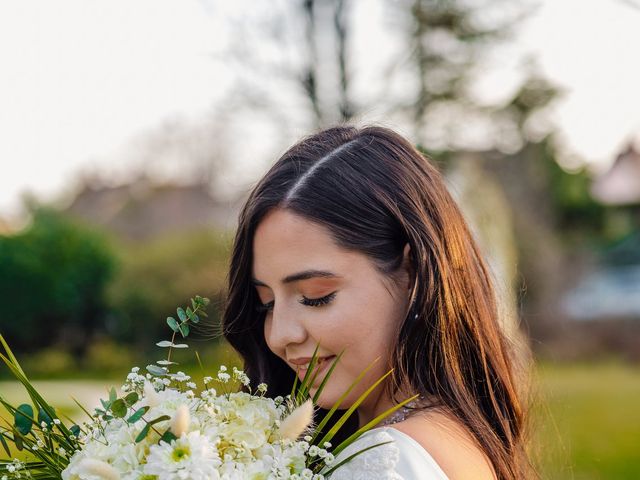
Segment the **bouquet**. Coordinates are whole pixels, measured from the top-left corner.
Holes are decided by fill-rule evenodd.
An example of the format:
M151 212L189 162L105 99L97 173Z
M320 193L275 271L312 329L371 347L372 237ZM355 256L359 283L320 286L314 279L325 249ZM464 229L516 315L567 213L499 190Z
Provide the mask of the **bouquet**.
M92 414L81 404L77 404L89 418L80 425L62 419L31 384L5 340L0 334L0 341L5 353L0 353L0 358L27 390L32 403L13 407L0 394L0 403L14 417L0 425L0 444L7 454L8 460L0 460L0 479L124 480L293 479L319 480L327 478L342 465L365 451L383 444L375 444L344 457L339 454L366 431L415 397L407 399L376 418L334 447L330 441L360 404L391 372L387 373L364 392L337 420L331 428L326 428L342 402L364 376L371 366L366 368L317 425L313 423L314 405L342 355L337 355L313 397L308 393L317 376L317 347L305 376L300 382L296 377L290 394L285 397L268 398L266 384L260 384L252 391L250 380L242 370L220 366L214 376L204 378L200 389L183 371L171 372L177 363L171 360L172 350L188 348L187 344L175 342L179 334L184 339L190 334L190 325L198 323L210 300L196 295L189 308L177 308L177 318L169 317L166 322L173 332L171 340L159 341L156 346L167 350L167 357L147 367L144 373L134 366L121 389L121 396L113 387ZM22 453L23 459L10 459L12 452L10 445Z

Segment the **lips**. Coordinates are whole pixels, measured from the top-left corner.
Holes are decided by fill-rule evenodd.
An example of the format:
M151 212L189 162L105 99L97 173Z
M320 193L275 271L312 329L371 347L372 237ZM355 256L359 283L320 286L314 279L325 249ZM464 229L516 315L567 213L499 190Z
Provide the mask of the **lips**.
M310 365L311 357L300 357L298 358L288 359L289 363L294 365L294 369L301 373L306 373ZM331 362L335 357L335 355L330 355L332 356L318 357L316 367L317 369L321 369L327 364Z

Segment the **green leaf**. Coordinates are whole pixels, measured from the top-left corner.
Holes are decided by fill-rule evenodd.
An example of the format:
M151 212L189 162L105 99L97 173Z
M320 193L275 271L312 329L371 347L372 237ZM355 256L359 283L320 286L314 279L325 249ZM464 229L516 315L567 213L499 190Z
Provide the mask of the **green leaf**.
M177 333L179 328L178 323L175 319L174 317L167 317L167 323L172 330Z
M399 403L388 409L360 428L354 433L338 445L333 451L334 455L337 455L357 439L361 435L376 425L385 418L412 401L418 398L420 394L417 394Z
M117 395L116 391L114 387L112 387L109 392L109 399L110 403L112 403L117 399Z
M161 367L154 365L148 365L146 368L148 372L155 376L164 376L168 373L167 372L166 368Z
M191 307L187 307L186 312L187 317L191 320L194 314L193 309L192 311Z
M14 443L17 449L17 450L22 451L24 447L22 437L18 434L19 433L14 431L14 437L13 435L14 441Z
M28 435L31 431L33 423L34 413L32 406L28 404L23 404L18 406L14 415L14 425L16 429L20 434L24 435Z
M126 416L128 408L123 399L117 399L112 403L111 407L111 411L116 418L123 418Z
M166 420L170 420L171 418L171 417L167 415L163 415L163 416L158 417L148 422L150 426Z
M173 441L177 439L177 437L174 433L169 430L167 430L162 436L159 441L163 441L167 443L171 443Z
M138 435L135 440L136 443L139 443L145 439L148 434L152 425L148 424L143 427L143 428Z
M317 390L315 394L312 399L314 404L317 404L317 402L328 381L342 356L344 354L344 350L337 355L333 361L331 366Z
M306 390L308 390L310 383L313 370L314 371L318 361L317 353L319 349L319 343L317 343L315 349L313 353L306 372L298 391L295 398L297 406L301 404L306 400L305 396Z
M179 325L180 333L182 334L183 338L187 337L189 334L189 327L187 323L184 323Z
M318 443L322 445L326 442L330 442L333 437L364 400L370 395L372 391L380 385L394 370L390 370L381 377L363 393L358 398L347 410Z
M7 455L7 458L11 458L11 452L7 443L5 439L5 432L0 431L0 442L2 445Z
M188 320L187 316L185 312L182 308L178 307L176 311L181 322L184 322Z
M80 427L77 425L72 425L69 429L72 434L77 437L78 437L81 431Z
M199 323L200 319L198 315L194 314L191 318L192 323L196 324Z
M318 434L322 431L324 427L332 417L334 413L338 410L344 400L364 377L366 374L374 365L379 359L379 358L372 362L359 374L346 391L342 394L317 426L312 442L316 444L315 440Z
M150 407L146 406L139 409L135 412L127 419L127 423L132 424L136 422L142 418L144 414L148 411Z
M40 407L39 409L38 416L38 425L42 426L43 421L49 430L50 429L53 423L52 419L44 409Z
M179 363L171 361L165 360L158 360L160 361L156 361L156 364L163 366L176 365Z
M127 406L131 406L136 403L139 399L139 395L135 392L131 392L125 396L124 400Z

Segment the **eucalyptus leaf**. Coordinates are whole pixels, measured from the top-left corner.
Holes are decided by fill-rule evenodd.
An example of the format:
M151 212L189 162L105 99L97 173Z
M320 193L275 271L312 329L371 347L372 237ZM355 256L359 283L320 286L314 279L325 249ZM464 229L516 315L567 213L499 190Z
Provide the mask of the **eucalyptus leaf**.
M187 316L184 310L180 307L176 309L176 311L180 320L183 322L187 321Z
M148 372L155 376L162 376L166 375L167 371L166 368L161 367L154 365L148 365L146 368Z
M125 396L124 400L127 406L131 406L136 403L139 399L139 395L135 392L131 392Z
M160 361L156 361L156 364L163 366L176 365L179 363L171 361L165 360L158 360Z
M177 439L177 437L174 433L169 430L167 430L162 436L159 441L163 441L167 443L171 443L171 441L173 441Z
M179 325L180 333L182 334L183 338L187 337L189 334L190 329L187 323L184 323Z
M157 343L156 342L156 346L164 348L171 347L175 346L174 345L173 342L165 340L166 341L161 341Z
M148 411L150 407L146 406L139 409L130 416L127 420L128 424L132 424L136 422L142 418L144 414Z
M172 418L168 415L163 415L161 416L156 418L148 422L149 425L153 425L163 421L169 420Z
M174 317L168 317L167 319L167 323L172 330L177 333L179 328L179 327L178 323Z
M136 444L144 440L150 431L151 425L147 424L143 428L138 435L135 440Z
M198 315L194 314L191 318L191 321L195 324L199 323L200 319Z
M39 408L38 415L38 425L42 426L43 421L47 427L47 428L51 428L53 421L51 417L48 414L43 408Z
M14 425L16 429L20 434L24 435L28 435L31 431L33 425L33 421L34 413L32 406L28 404L23 404L18 406L14 415Z
M188 345L186 344L175 344L174 343L173 348L182 349L188 348Z
M111 407L111 411L116 418L123 418L126 416L128 408L124 400L125 399L118 399L113 402Z

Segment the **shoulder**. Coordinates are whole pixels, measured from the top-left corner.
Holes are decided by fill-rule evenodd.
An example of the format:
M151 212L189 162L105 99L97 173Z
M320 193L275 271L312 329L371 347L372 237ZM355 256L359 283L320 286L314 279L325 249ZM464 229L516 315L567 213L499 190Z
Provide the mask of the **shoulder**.
M496 478L489 461L466 428L458 421L442 412L432 410L418 413L401 422L394 424L391 428L395 429L410 437L423 447L451 480L492 480Z

